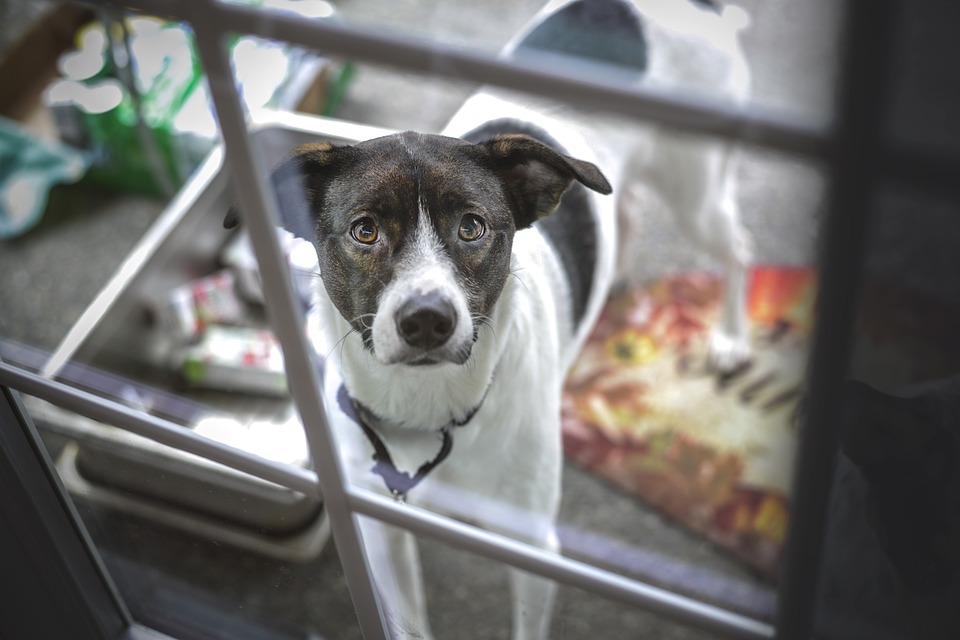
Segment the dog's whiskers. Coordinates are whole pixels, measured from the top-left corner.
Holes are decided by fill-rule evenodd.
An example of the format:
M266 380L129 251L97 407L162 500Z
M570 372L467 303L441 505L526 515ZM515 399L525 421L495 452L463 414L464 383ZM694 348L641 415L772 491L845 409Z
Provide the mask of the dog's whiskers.
M352 324L358 323L368 330L372 330L372 323L367 325L366 319L368 318L375 319L376 314L372 313L366 313L358 316L351 321L351 325Z
M523 280L518 274L519 272L524 270L523 268L519 268L510 271L508 275L515 279L515 281L519 283L529 292L529 290L526 284Z
M479 327L485 327L489 328L492 333L496 336L496 331L492 321L488 316L482 314L478 314L471 317L472 320L475 325L479 325Z
M292 269L292 272L299 276L308 276L316 278L321 278L321 274L318 270L306 269Z
M346 339L352 334L358 332L358 330L351 327L330 349L326 355L326 359L330 357L334 351L336 351L339 346L340 348L340 358L341 364L343 359L343 348L344 348Z
M356 326L358 324L368 330L372 330L372 324L367 324L367 318L374 319L376 314L370 313L366 313L355 317L354 319L349 322L350 328L331 348L328 354L328 356L336 350L338 346L341 347L341 362L342 360L342 352L346 339L352 334L361 332Z

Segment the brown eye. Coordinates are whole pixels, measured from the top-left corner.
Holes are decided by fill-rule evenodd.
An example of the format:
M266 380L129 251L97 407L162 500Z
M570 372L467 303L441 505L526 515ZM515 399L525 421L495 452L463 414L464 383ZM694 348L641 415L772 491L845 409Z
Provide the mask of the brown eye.
M476 241L484 235L486 227L483 219L476 215L472 214L467 214L461 219L458 234L461 239L468 242Z
M369 218L361 218L355 222L351 228L351 235L359 243L368 245L377 242L379 235L379 231L375 222Z

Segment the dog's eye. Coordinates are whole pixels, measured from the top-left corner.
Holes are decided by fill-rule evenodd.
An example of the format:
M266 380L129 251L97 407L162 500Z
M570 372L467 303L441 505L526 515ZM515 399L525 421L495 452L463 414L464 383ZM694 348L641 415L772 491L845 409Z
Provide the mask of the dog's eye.
M482 237L485 232L485 224L482 218L473 214L467 214L461 219L458 234L461 239L468 242L475 241Z
M351 236L358 242L364 244L373 244L378 240L379 232L377 225L371 218L363 218L356 221L351 228Z

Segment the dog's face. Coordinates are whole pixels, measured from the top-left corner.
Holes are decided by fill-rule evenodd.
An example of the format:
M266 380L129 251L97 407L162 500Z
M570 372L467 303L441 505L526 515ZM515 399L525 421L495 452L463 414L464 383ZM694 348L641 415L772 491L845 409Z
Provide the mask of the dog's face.
M406 132L342 148L320 143L300 146L272 174L285 227L313 243L317 251L322 279L332 303L362 338L363 344L383 364L429 365L446 362L460 365L468 359L480 325L491 311L508 278L514 233L553 211L573 179L601 193L610 193L610 186L594 165L559 154L525 135L498 136L479 145L441 136ZM230 228L238 222L232 211L223 224Z

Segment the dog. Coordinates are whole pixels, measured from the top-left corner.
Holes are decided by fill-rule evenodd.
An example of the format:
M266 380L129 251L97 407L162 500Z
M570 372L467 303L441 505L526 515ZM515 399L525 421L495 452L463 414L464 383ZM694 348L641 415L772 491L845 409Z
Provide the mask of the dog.
M599 314L617 273L618 201L609 195L618 185L626 185L634 157L618 148L620 131L605 134L610 152L578 115L491 89L470 97L441 135L404 132L342 148L319 142L297 147L270 176L285 229L315 246L320 277L307 328L318 353L324 356L323 383L330 418L350 482L502 532L553 552L560 549L554 527L560 501L562 460L560 412L563 379ZM503 53L518 60L561 54L585 55L576 45L589 35L588 63L613 68L634 83L656 68L652 51L647 70L645 32L669 42L669 29L683 27L683 17L668 17L663 35L643 16L658 3L620 0L578 0L551 3ZM416 542L413 535L361 518L361 528L370 567L381 597L391 638L431 638ZM671 167L689 171L691 187L668 189L674 200L690 204L690 219L732 218L723 188L726 160L715 146L690 144L671 155ZM553 582L512 569L514 639L547 638L555 594ZM707 8L677 0L698 22L713 28L723 19ZM727 343L739 341L738 327L725 327ZM720 350L741 358L741 345ZM238 223L234 212L224 220L228 229Z

